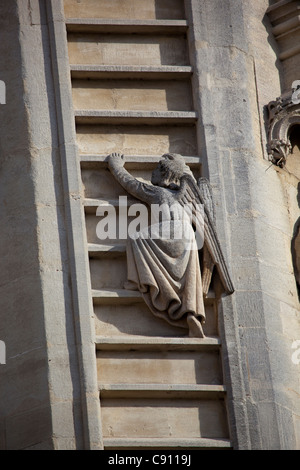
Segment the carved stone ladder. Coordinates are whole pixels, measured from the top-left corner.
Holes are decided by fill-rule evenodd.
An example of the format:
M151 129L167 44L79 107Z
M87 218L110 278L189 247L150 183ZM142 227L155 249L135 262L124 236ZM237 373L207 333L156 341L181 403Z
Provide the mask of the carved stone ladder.
M126 278L125 240L99 240L95 232L100 219L96 214L97 208L113 205L118 213L118 196L126 195L107 170L106 156L113 151L122 151L126 156L127 168L137 177L148 181L152 170L162 154L166 152L181 153L196 175L201 176L201 159L197 143L197 114L193 108L192 70L186 33L188 28L182 0L126 0L115 10L111 2L85 0L79 3L74 0L65 0L65 10L77 137L85 198L85 208L91 278L91 291L94 307L99 388L104 445L104 449L179 449L230 448L226 406L226 391L223 381L220 339L218 335L218 302L214 292L210 292L205 302L207 317L204 340L188 338L186 332L171 326L152 316L139 293L122 289Z

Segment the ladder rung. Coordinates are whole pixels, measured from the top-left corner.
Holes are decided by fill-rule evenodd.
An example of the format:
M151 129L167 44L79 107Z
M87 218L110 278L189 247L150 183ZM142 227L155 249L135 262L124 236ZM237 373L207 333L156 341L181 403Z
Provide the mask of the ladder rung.
M118 289L92 289L92 295L94 304L98 305L103 304L109 304L122 303L120 304L135 302L133 303L139 302L143 302L143 298L142 294L138 291L134 290ZM218 300L213 296L207 296L204 300L205 305L209 304L213 304Z
M177 124L190 125L195 123L197 119L197 114L194 112L168 111L119 111L97 110L74 110L76 124L128 124L149 125Z
M126 196L126 199L106 199L108 200L89 198L85 198L83 202L85 209L86 212L95 212L95 210L99 207L105 207L112 206L116 208L118 208L121 202L125 208L135 203L141 203L139 200Z
M99 350L111 351L126 350L146 350L151 351L164 350L183 350L187 351L202 350L219 350L221 343L218 337L193 338L187 337L154 337L136 336L132 337L126 336L116 336L112 337L96 336L96 349Z
M143 302L142 294L138 291L134 291L122 289L110 290L106 289L104 290L92 290L92 295L94 303L95 304L129 303L134 302Z
M187 29L188 25L186 20L125 20L109 19L87 18L68 18L66 21L67 32L85 33L83 32L91 33L121 33L130 34L134 33L145 34L172 34L185 33Z
M198 385L190 384L99 384L100 398L177 398L192 399L199 398L212 399L225 397L224 396L226 392L224 385L210 385L202 384Z
M108 245L92 244L88 244L88 252L90 257L93 258L97 257L98 258L108 256L110 257L114 256L118 256L126 254L126 245L116 244L118 245Z
M195 449L228 449L232 447L229 439L224 439L196 438L191 439L153 438L104 438L104 449L136 449L141 448L148 449L152 448L159 449L170 449L174 448Z
M75 79L105 79L109 78L120 79L139 79L156 80L169 79L176 80L186 79L190 77L192 73L192 66L141 66L119 65L96 65L72 64L70 67L71 77Z
M153 169L162 158L162 156L152 155L131 155L129 156L125 155L125 167L129 169L140 169L142 164L144 169ZM80 158L81 166L83 168L97 167L106 168L107 164L108 155L92 154L87 155L82 154L78 157ZM202 158L199 156L183 156L186 164L192 167L195 166L199 166L202 162Z

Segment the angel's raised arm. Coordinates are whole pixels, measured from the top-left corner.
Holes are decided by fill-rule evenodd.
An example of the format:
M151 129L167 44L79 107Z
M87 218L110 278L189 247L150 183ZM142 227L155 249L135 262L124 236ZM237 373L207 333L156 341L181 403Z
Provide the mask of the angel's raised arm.
M125 160L123 155L120 153L113 153L108 156L108 165L109 169L115 178L121 185L124 189L134 197L148 204L157 203L159 199L159 188L155 186L141 182L132 176L124 167Z

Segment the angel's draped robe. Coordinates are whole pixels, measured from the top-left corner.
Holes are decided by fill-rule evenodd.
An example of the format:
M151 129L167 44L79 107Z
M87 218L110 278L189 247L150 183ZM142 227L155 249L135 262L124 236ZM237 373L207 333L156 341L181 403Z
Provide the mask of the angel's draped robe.
M183 211L176 198L177 191L148 184L139 181L133 177L122 166L114 165L110 169L116 179L131 195L145 203L150 207L154 205L164 207L162 219L156 221L152 211L151 225L138 233L133 237L127 239L127 260L128 280L124 287L133 290L139 290L149 308L155 316L162 318L173 325L184 328L188 328L187 319L187 314L191 313L204 324L205 318L201 274L197 247L190 217ZM165 208L172 208L171 212Z

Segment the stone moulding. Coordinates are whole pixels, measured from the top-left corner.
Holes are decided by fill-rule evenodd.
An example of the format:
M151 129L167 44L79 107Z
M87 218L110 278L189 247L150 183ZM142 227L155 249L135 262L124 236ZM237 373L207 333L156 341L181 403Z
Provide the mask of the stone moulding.
M268 158L274 164L282 168L286 163L288 155L292 153L292 145L290 141L290 137L292 130L295 126L299 126L300 130L300 103L296 96L300 82L300 81L296 81L291 91L278 97L275 101L271 101L267 106L268 116L267 145Z

